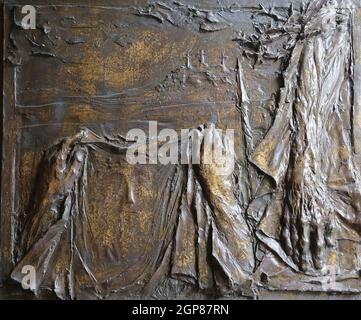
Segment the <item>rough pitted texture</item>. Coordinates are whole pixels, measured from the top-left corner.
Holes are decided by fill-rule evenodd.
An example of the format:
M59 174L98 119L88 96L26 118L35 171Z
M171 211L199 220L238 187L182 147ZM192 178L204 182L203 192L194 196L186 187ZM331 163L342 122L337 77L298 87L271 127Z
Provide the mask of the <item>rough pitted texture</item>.
M5 284L10 278L22 283L24 266L33 265L36 271L35 295L41 298L48 289L61 299L148 298L255 298L312 294L321 298L327 293L356 294L361 293L361 144L361 8L358 1L314 0L306 2L295 0L269 2L260 0L216 1L120 1L68 3L60 0L50 6L34 0L38 20L35 30L22 30L21 4L8 0L4 6L5 37L2 190L0 230L0 275ZM226 140L218 136L216 147L202 155L198 164L190 163L190 136L177 142L187 150L188 164L129 164L125 156L133 142L124 138L131 128L148 129L149 121L157 121L158 129L194 129L203 151L206 134L219 135L218 129L235 129L234 154ZM225 176L217 174L219 168L208 161L216 149L236 158L233 172Z

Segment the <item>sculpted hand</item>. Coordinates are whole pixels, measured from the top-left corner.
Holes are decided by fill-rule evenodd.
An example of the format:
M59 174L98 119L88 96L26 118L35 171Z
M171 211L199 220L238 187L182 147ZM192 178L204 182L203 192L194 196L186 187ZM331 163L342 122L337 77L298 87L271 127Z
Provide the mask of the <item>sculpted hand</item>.
M293 185L288 195L283 218L281 230L281 242L285 251L302 271L311 273L320 272L324 264L326 248L333 245L331 215L332 206L328 203L327 194L323 188L313 188L309 191L307 186L297 186Z

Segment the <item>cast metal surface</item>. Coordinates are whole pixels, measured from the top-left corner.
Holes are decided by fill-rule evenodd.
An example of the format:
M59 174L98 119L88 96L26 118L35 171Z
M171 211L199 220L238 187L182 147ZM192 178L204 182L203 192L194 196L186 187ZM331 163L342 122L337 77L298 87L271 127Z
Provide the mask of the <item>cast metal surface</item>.
M61 299L158 298L234 298L307 297L324 298L328 293L357 298L361 290L361 67L361 10L359 1L314 0L306 2L296 0L176 1L55 1L50 5L40 1L31 1L36 10L36 30L23 30L21 7L29 3L8 0L4 5L4 76L0 240L0 276L5 286L12 279L19 282L17 290L21 292L24 266L33 266L36 271L34 294L40 298L48 292ZM203 154L198 164L128 164L126 154L131 142L125 138L131 128L148 129L150 121L157 121L159 129L195 129L203 149L206 131L217 136L217 129L235 129L234 155L236 160L233 172L225 176L217 175L217 166L209 163ZM219 138L217 148L226 152L229 145Z

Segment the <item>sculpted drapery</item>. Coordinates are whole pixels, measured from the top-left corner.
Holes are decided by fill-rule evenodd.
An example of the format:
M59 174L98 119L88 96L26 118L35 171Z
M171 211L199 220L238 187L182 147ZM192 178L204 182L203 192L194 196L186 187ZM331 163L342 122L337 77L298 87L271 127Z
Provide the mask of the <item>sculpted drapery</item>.
M58 297L65 299L103 298L114 292L132 292L144 295L150 295L164 277L180 279L201 289L217 288L221 293L249 291L254 264L251 231L239 207L232 189L232 176L217 176L211 166L205 163L202 157L199 165L129 165L125 159L127 144L121 140L110 141L86 129L78 134L63 141L45 154L41 183L42 187L27 222L21 247L23 257L11 275L21 283L23 266L32 265L36 270L36 285L33 292L40 293L44 290L54 290ZM111 173L101 177L115 188L110 194L97 189L98 172L111 169ZM131 219L143 214L145 219L151 219L147 226L137 225L133 227ZM135 228L146 233L145 238L135 233L134 237L140 244L139 248L131 245L129 233L136 232ZM152 212L142 213L142 207L150 207ZM109 162L109 167L102 167L104 158ZM158 188L154 191L152 187L156 180ZM107 204L109 197L113 197L111 203Z
M346 8L339 8L335 1L327 1L305 24L302 38L298 41L293 50L285 74L285 84L280 93L280 99L273 124L265 137L251 155L251 162L265 174L273 179L275 186L270 202L263 208L265 212L256 230L258 238L278 255L293 270L316 276L328 273L330 266L336 267L337 240L359 241L360 224L361 184L359 169L355 161L353 144L352 71L352 36L350 30L350 11ZM250 205L249 211L259 210L259 198ZM264 189L259 196L267 194Z
M35 202L31 205L19 247L19 260L11 276L21 283L23 266L32 265L36 270L35 294L47 289L53 290L62 299L105 298L116 292L150 297L165 279L173 279L203 291L224 294L251 294L257 285L275 289L306 290L326 290L322 281L332 273L336 281L332 290L359 291L360 245L361 179L354 152L353 66L354 62L351 29L351 11L347 6L340 8L336 1L315 0L304 14L288 59L271 126L254 149L252 126L244 109L245 103L238 104L246 148L247 168L253 172L249 175L237 165L235 171L227 176L218 176L214 167L201 160L200 164L158 165L131 165L124 159L129 143L123 139L103 137L87 129L62 141L46 152L43 159ZM250 184L249 179L254 179L252 193L239 195L239 185ZM97 186L100 179L107 182L107 189ZM246 91L247 82L238 85ZM247 100L247 107L253 105ZM346 282L356 280L352 285Z

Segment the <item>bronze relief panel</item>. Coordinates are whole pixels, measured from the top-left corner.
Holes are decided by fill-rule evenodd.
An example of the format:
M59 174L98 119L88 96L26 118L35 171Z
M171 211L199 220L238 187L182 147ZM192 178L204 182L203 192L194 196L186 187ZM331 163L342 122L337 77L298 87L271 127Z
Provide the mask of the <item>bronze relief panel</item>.
M361 99L360 39L361 10L357 1L318 0L230 1L56 1L51 6L41 1L26 2L9 0L4 3L4 53L0 260L1 279L5 284L11 279L32 290L38 298L49 290L60 299L149 298L253 298L272 297L280 293L296 295L335 293L357 295L361 290L361 182L360 151Z

